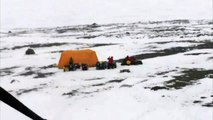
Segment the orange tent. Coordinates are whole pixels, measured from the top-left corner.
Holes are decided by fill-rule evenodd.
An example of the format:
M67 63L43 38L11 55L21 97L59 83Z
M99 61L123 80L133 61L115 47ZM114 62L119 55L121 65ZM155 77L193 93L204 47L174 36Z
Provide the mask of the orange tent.
M70 58L72 58L74 63L77 63L81 65L82 64L86 64L90 67L94 67L98 61L98 59L95 51L87 49L88 50L67 50L63 52L62 52L58 65L59 68L63 68L64 66L69 65Z

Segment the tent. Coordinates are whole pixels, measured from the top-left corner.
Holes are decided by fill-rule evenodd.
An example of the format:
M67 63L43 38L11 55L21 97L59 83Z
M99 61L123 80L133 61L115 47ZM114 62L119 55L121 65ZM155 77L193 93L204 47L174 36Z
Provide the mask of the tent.
M86 64L90 67L95 67L95 66L98 61L98 59L95 51L88 49L84 50L67 50L63 52L62 52L58 65L59 68L63 68L64 66L69 65L70 58L72 58L75 64L76 63L77 63L81 65L82 64Z

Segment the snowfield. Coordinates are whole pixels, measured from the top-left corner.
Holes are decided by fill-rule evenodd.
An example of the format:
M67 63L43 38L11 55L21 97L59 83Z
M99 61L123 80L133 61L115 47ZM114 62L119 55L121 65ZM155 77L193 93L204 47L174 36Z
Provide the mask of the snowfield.
M8 31L1 30L0 38L0 82L1 86L36 113L47 120L157 120L213 120L213 64L213 24L212 20L169 20L167 21L157 21L126 23L97 24L56 27L23 29L12 29L10 34ZM117 68L108 70L98 70L91 68L87 71L83 71L79 70L70 72L62 72L64 71L53 66L58 63L62 51L71 49L90 49L95 50L100 61L105 61L109 56L113 56L117 63ZM0 111L0 120L30 120L30 119L12 108L1 102ZM134 56L139 60L143 61L143 65L125 66L120 66L120 61L128 55ZM29 48L35 49L35 55L25 55L25 51ZM122 69L129 69L130 73L125 72L121 74Z
M86 24L91 23L95 21L101 24L112 23L118 23L122 22L124 23L128 22L128 23L140 20L146 21L151 20L162 20L185 19L213 19L213 0L151 0L153 1L147 0L59 0L35 0L1 0L1 8L0 12L1 16L1 28L7 29L8 28L36 28L41 26L44 27L52 27L70 25Z

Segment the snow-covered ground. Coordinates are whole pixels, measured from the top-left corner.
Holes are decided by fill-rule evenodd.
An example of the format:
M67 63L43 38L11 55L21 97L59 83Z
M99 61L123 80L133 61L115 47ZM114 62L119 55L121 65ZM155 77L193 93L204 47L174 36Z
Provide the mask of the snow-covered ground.
M21 28L25 27L27 28L38 27L42 26L43 27L71 25L82 24L87 24L91 23L96 22L100 24L107 23L133 22L137 21L158 20L184 19L212 19L213 12L213 4L212 0L59 0L9 0L1 0L1 6L0 10L1 20L1 28Z
M213 34L212 21L205 20L199 21L195 20L191 21L187 20L173 20L171 21L161 21L111 24L69 26L53 28L19 29L11 29L12 33L1 32L0 47L0 80L1 86L39 115L49 120L154 120L158 119L163 120L212 120L213 112L213 82L212 78L213 70ZM64 72L60 69L50 66L53 64L57 64L60 58L61 51L69 49L86 49L88 48L96 51L99 60L107 60L107 56L113 56L118 61L127 55L134 55L139 60L143 60L143 65L131 66L121 66L119 61L116 69L104 70L98 70L91 68L87 71L78 70L73 72ZM0 111L0 120L28 120L30 119L20 113L1 102ZM29 48L34 48L36 55L25 55L25 51ZM131 73L119 73L124 69L129 69Z

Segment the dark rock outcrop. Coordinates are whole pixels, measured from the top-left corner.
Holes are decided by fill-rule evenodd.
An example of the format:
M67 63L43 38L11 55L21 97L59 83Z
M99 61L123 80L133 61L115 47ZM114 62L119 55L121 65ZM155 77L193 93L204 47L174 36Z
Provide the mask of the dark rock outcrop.
M35 54L35 51L33 49L29 48L30 49L26 49L28 50L24 53L27 55L31 55Z

